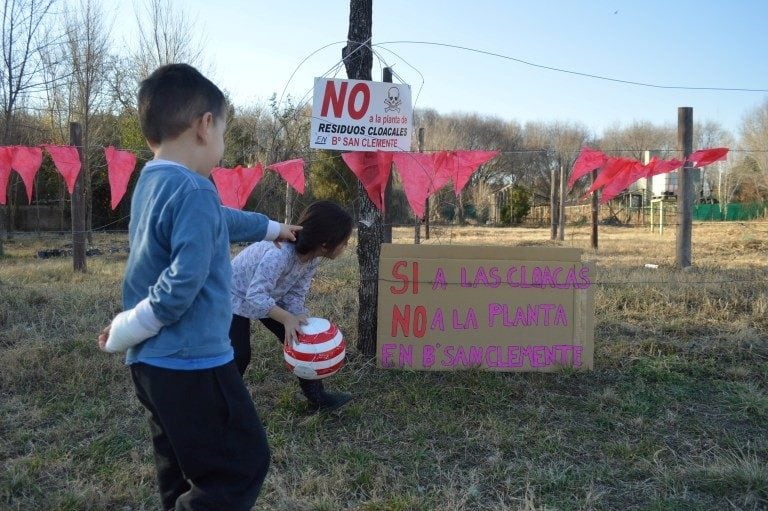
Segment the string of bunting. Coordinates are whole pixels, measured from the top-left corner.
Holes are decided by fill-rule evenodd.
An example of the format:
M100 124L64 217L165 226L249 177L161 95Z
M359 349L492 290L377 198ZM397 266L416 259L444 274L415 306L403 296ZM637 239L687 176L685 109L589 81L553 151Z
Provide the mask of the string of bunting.
M394 162L402 181L406 197L416 217L423 219L426 199L450 182L454 184L454 191L457 197L479 166L497 156L500 151L480 151L457 150L429 153L416 153L408 152L394 153L382 151L342 153L342 158L362 184L371 200L380 211L384 206L384 192ZM27 192L28 202L32 201L34 179L43 162L43 148L50 155L57 170L62 176L71 195L82 166L78 151L75 146L45 145L39 146L0 146L0 204L6 205L7 187L11 171L16 171L21 177ZM253 167L237 166L233 168L218 167L213 169L211 176L218 191L223 205L241 210L251 193L264 175L264 168L260 163ZM137 161L135 154L109 146L104 148L111 195L111 206L113 211L123 198ZM301 195L305 193L304 159L293 159L268 165L265 169L274 171Z
M703 167L727 158L729 148L707 148L692 152L684 162L678 159L660 160L654 156L646 165L635 159L608 156L600 151L584 146L574 162L568 184L570 190L578 179L594 170L600 171L595 180L585 194L585 196L602 189L600 202L605 203L613 199L632 184L642 178L650 178L656 175L665 174L684 166L687 161L695 167Z

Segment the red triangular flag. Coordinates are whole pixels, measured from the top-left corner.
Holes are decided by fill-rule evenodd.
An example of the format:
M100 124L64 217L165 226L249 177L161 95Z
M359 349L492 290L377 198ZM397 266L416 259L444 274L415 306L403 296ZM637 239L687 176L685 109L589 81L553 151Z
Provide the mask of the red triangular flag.
M0 204L6 205L7 201L7 189L9 177L10 177L11 169L15 148L11 146L2 146L0 149Z
M272 164L266 168L269 169L273 169L292 187L300 194L304 195L305 187L304 164L304 159L294 159Z
M242 209L246 203L252 191L263 176L263 169L261 164L257 164L256 167L249 168L238 165L234 169L217 167L213 169L212 174L213 179L220 196L223 205L233 208Z
M44 147L51 157L55 166L59 172L64 178L69 194L73 193L77 178L81 169L81 161L77 148L72 146L44 145Z
M446 155L445 166L454 184L454 189L456 196L458 196L473 174L481 164L485 163L499 154L499 151L480 151L459 150L455 151L449 151Z
M355 175L357 176L367 193L370 199L379 210L383 210L383 203L384 193L389 176L393 159L393 152L377 151L375 152L356 152L342 153L342 158Z
M111 202L111 207L113 211L122 199L127 190L128 183L136 165L136 156L132 153L128 151L118 150L111 146L104 148L108 171L108 179L110 184Z
M18 172L21 176L26 188L29 202L31 205L33 192L34 178L42 163L42 149L38 147L16 146L12 162L12 168Z
M447 151L441 151L430 154L433 162L433 176L430 185L429 192L430 196L436 193L444 186L451 181L450 169L446 165L448 153Z
M644 175L644 166L638 161L634 161L632 165L629 164L623 165L614 177L604 186L600 200L601 203L606 203L615 197Z
M695 167L703 167L718 161L725 160L729 151L729 148L710 148L696 151L689 155L687 160L693 163Z
M679 168L683 165L682 161L676 159L668 160L657 160L655 156L644 167L644 177L649 178L656 175L668 173Z
M567 184L569 189L572 187L576 180L594 170L600 168L605 164L608 157L600 151L584 146L574 162L570 177Z
M430 154L406 152L406 153L393 153L393 160L401 179L406 197L416 217L420 219L424 216L426 199L434 192L435 160L435 153Z
M609 183L615 176L622 172L632 168L638 161L632 159L608 157L603 169L599 174L597 178L585 194L586 195L595 191Z

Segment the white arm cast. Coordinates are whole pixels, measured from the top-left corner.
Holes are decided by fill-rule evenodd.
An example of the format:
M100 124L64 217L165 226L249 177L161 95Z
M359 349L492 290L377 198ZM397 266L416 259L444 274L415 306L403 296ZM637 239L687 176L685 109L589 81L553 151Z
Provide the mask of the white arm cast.
M111 323L109 335L105 345L105 351L112 353L125 351L129 348L138 344L149 338L154 336L159 332L163 325L155 316L149 304L148 298L145 298L133 308L122 312L115 317Z

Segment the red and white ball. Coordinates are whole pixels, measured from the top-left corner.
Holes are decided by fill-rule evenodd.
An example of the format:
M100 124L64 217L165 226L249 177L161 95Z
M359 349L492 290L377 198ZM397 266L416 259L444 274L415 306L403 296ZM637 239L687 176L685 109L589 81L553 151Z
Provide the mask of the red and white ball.
M307 324L301 326L301 332L298 338L299 344L288 343L284 345L284 356L287 368L298 377L306 379L321 379L336 373L344 365L346 343L340 330L327 319L312 317L307 319Z

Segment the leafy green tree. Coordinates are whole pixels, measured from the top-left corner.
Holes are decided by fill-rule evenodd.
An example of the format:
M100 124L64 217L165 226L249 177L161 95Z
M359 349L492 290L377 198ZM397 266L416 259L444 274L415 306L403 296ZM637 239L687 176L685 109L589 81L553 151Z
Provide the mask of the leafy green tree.
M339 151L317 150L309 168L309 187L315 198L333 200L352 209L356 202L358 190L357 185L357 179L341 158Z
M514 184L510 190L508 203L503 206L501 212L502 223L509 224L520 224L529 213L531 208L530 193L525 187L519 184Z

